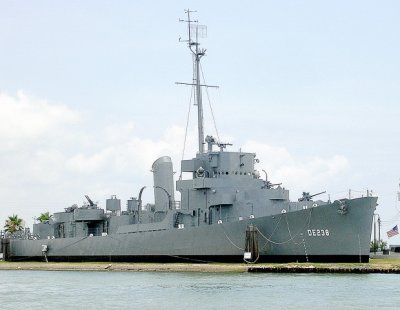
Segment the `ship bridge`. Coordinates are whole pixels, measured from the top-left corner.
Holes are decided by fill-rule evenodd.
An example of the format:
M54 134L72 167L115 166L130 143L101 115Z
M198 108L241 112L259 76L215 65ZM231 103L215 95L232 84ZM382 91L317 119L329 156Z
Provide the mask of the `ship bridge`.
M193 175L193 179L198 178L219 178L242 177L254 177L255 175L254 167L255 155L254 153L235 152L209 152L205 153L197 154L196 158L188 160L182 160L181 165L181 172L191 172Z

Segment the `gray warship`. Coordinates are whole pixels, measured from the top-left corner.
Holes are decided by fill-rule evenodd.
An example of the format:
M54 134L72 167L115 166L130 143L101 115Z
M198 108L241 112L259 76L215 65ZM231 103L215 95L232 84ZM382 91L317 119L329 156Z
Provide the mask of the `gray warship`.
M187 10L188 37L187 43L194 60L193 83L186 83L195 87L195 95L198 112L198 151L194 158L181 161L181 171L191 175L188 179L179 178L174 185L172 158L165 156L157 159L152 166L154 181L154 204L142 204L143 187L136 198L128 199L126 210L121 209L121 200L114 196L106 200L106 206L103 210L87 196L87 203L80 207L74 205L54 214L50 221L34 224L32 233L24 233L18 237L5 235L1 240L0 250L6 260L89 261L146 261L233 262L306 261L310 262L327 261L368 262L373 215L378 199L369 195L359 198L328 201L317 200L306 191L297 201L289 201L289 191L278 184L272 184L267 178L263 179L255 169L256 157L254 153L227 151L227 144L222 143L212 136L204 136L203 121L202 88L208 86L200 83L200 61L206 51L199 47L198 37L199 25L190 18L191 11ZM175 190L180 192L180 201L175 201Z

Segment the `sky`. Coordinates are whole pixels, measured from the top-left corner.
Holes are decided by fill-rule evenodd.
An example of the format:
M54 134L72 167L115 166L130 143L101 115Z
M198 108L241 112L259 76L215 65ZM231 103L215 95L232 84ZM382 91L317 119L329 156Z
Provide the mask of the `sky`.
M211 105L221 141L234 144L227 150L255 152L260 162L256 169L267 171L270 180L290 189L291 200L297 200L303 191L314 193L328 191L320 199L339 198L360 196L371 190L379 197L377 211L382 221L382 238L386 240L385 232L400 222L400 205L397 199L400 179L399 149L400 125L400 39L400 3L396 1L176 1L44 1L0 1L0 224L11 214L18 214L29 227L41 212L58 212L75 203L82 205L86 194L104 208L106 199L115 194L121 199L123 208L127 199L138 196L141 186L146 186L144 202L153 202L151 165L158 157L167 155L173 158L175 177L179 176L191 89L174 82L192 82L192 61L190 50L178 38L186 39L186 24L178 21L185 18L184 9L197 10L192 16L207 27L207 37L201 39L201 47L208 49L202 61L205 82L220 88L208 90L210 101L204 93L205 134L216 135L209 106ZM184 158L193 158L197 149L195 106L191 106ZM392 244L400 244L398 236L388 240Z

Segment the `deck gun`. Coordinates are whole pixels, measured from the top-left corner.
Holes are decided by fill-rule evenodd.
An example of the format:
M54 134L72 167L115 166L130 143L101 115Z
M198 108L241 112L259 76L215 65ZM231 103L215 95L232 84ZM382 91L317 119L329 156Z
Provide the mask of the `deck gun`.
M265 188L270 189L274 187L275 186L279 186L283 184L281 183L272 183L269 181L264 181L265 185Z
M312 201L312 198L318 195L326 193L326 191L324 191L319 193L311 195L310 194L309 192L304 192L302 193L302 197L298 199L299 202L306 201Z
M275 186L279 186L283 184L281 183L275 183L275 184L269 181L268 179L268 175L265 169L261 170L265 173L265 179L264 183L265 188L270 189Z
M93 208L97 207L97 205L92 201L88 195L85 195L85 199L86 198L88 202L90 207Z

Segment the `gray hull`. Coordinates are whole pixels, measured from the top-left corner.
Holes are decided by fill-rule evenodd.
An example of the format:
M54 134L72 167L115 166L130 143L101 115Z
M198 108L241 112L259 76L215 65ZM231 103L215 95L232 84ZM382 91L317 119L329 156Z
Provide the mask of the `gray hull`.
M366 197L347 201L347 209L344 214L338 211L334 204L329 204L308 209L266 216L229 223L215 224L204 227L192 227L181 229L146 231L122 234L117 234L79 238L71 238L32 240L12 240L10 250L10 259L44 259L42 252L42 245L48 245L47 257L49 261L72 261L76 260L107 261L171 261L184 260L207 261L243 261L246 238L246 229L251 224L255 225L257 231L259 255L258 262L269 261L368 261L370 240L373 214L376 204L376 198Z

